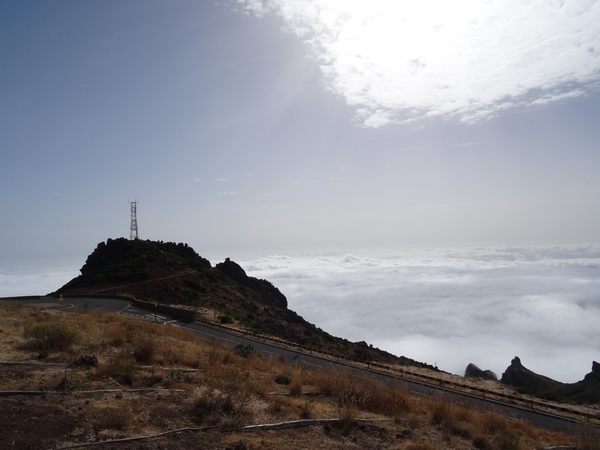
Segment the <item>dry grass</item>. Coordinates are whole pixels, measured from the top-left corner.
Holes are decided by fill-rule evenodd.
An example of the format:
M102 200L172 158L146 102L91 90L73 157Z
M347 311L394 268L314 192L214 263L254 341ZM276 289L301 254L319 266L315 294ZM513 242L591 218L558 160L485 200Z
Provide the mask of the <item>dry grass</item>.
M144 394L123 394L71 399L68 411L75 411L77 426L65 440L95 440L118 435L155 433L179 427L217 425L226 430L242 425L293 420L301 418L340 419L340 425L294 431L280 431L266 435L231 436L226 434L212 448L234 447L244 438L248 448L295 448L300 441L302 448L380 447L422 450L447 448L496 450L535 449L559 445L575 445L575 438L534 428L525 423L511 420L499 415L479 412L454 403L443 397L430 398L412 396L405 387L393 388L367 378L358 379L345 370L314 372L284 363L281 359L237 357L231 350L200 339L191 333L181 329L102 313L71 313L67 315L54 311L45 311L0 303L0 360L30 360L37 357L26 344L31 335L23 324L28 323L33 327L60 322L80 332L79 341L51 352L49 361L70 364L82 355L96 355L99 361L98 368L45 369L40 372L13 368L0 377L0 389L12 389L18 384L32 389L55 388L67 373L72 390L136 387L164 388L160 392ZM598 430L581 428L577 443L583 450L597 450ZM383 420L372 425L358 425L363 418ZM321 395L308 397L307 392ZM274 392L288 395L269 395Z

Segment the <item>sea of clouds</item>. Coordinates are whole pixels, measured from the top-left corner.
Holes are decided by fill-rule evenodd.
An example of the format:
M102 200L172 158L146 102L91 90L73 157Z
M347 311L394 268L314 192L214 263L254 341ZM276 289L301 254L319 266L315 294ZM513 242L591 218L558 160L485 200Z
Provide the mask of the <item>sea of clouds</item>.
M585 245L380 251L304 256L273 255L239 262L249 275L269 280L287 296L290 307L311 322L332 334L354 341L362 340L393 353L436 365L443 370L462 375L469 362L493 371L500 377L514 356L519 356L524 365L534 371L563 382L576 382L591 370L592 360L600 361L600 245Z
M59 258L50 260L26 260L17 262L11 261L0 261L0 298L4 297L34 295L44 295L48 293L53 292L80 274L79 270L82 265L81 261L77 261L72 259L63 259Z
M563 382L576 382L589 372L593 360L600 361L600 244L583 245L369 251L304 255L274 255L236 260L251 276L269 280L287 296L290 308L329 333L355 341L362 340L393 353L436 365L443 370L461 375L469 362L501 375L514 356L519 356L527 368ZM41 294L54 291L79 274L81 261L55 261L0 264L0 297Z

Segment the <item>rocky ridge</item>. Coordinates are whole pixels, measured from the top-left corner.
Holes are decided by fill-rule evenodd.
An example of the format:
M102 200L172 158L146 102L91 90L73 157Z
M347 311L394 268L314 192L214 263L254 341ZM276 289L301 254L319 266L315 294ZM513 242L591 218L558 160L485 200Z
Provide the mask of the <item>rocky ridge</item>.
M516 357L512 360L510 365L503 374L500 381L504 384L515 387L522 393L530 393L538 397L550 400L569 400L580 404L587 403L596 403L600 402L600 365L595 361L592 362L592 371L585 376L584 379L575 383L562 383L542 375L536 373L523 366L519 357Z

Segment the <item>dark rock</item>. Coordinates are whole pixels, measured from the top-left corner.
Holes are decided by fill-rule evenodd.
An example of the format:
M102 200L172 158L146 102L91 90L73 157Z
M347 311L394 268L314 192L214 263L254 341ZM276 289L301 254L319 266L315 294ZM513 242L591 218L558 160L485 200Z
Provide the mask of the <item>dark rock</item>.
M580 404L587 403L596 403L600 402L600 364L594 361L592 364L592 371L585 376L583 380L575 383L562 383L541 375L539 375L523 367L519 358L515 357L503 375L501 381L502 383L507 384L524 389L541 398L552 400L562 400L566 399Z
M562 383L556 381L544 376L536 374L523 366L519 357L515 357L511 362L511 364L502 375L501 382L504 384L526 389L534 393L543 392L549 392L554 391L561 387Z
M600 384L600 364L599 364L595 361L593 361L592 366L592 371L586 375L582 381L592 382L596 382Z
M489 370L482 370L474 364L470 363L465 370L464 376L472 378L481 378L496 381L498 381L498 377L493 371Z
M274 286L268 281L247 276L243 268L228 258L227 257L225 261L216 265L215 269L230 279L255 292L282 309L286 309L288 305L286 297Z

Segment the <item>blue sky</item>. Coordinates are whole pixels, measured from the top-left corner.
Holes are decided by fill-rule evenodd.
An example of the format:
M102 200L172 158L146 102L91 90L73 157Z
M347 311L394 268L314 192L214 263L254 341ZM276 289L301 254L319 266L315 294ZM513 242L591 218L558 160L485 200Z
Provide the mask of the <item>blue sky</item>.
M229 255L303 249L559 243L599 241L600 235L600 123L600 5L591 1L537 2L533 1L459 2L449 9L441 3L424 2L421 9L410 2L264 1L146 1L37 1L3 2L0 8L0 206L2 212L0 250L3 261L52 256L85 258L100 240L129 235L129 200L137 198L140 238L188 242L202 255Z

